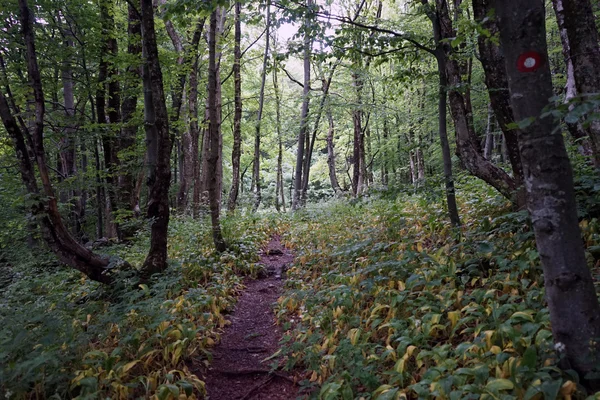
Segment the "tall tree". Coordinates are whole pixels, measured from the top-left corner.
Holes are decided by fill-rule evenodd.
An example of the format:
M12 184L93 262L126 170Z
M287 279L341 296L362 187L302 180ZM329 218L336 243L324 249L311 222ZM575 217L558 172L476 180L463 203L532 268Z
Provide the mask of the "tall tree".
M154 21L154 12L152 0L141 0L141 22L142 42L144 58L144 100L147 148L148 171L148 182L149 190L147 216L152 222L151 230L150 249L142 268L142 275L146 277L164 270L167 266L167 244L168 226L170 215L168 197L171 176L170 161L172 143L169 131L169 120L166 108L162 74L159 60Z
M220 202L218 165L221 161L220 154L221 117L219 111L220 97L219 84L219 78L217 58L217 36L218 26L217 21L222 10L218 7L210 13L210 26L208 39L209 57L208 80L208 113L209 119L208 123L207 140L208 147L206 164L207 168L206 176L212 227L212 234L214 243L217 251L221 252L226 250L227 246L221 232L220 219Z
M233 132L232 165L232 182L228 202L228 211L233 212L236 207L240 183L240 170L241 148L242 141L241 134L242 107L241 84L241 70L240 66L241 58L241 5L240 1L236 1L235 5L234 24L234 62L233 66L234 86L234 109Z
M578 94L574 65L574 60L571 56L571 49L568 32L565 23L563 0L552 0L563 50L563 56L565 61L566 75L565 101L568 105ZM600 168L600 152L597 147L597 141L589 140L599 127L593 125L584 128L581 122L572 122L566 119L565 123L571 136L578 141L580 152L584 155L588 156L592 155L594 164ZM569 110L571 111L575 108L575 104L569 104ZM587 75L584 79L588 79Z
M437 48L431 52L436 57L439 81L438 104L438 132L442 149L443 165L445 179L446 197L449 216L453 226L460 226L460 221L456 201L454 180L452 169L452 161L447 133L447 117L446 110L448 97L447 92L448 81L446 71L447 65L447 56L444 44L441 39L442 35L441 19L439 17L439 13L435 7L427 9L427 14L433 26L433 34ZM426 7L429 7L428 0L421 0Z
M266 19L266 34L265 45L262 68L261 83L259 97L259 102L257 114L257 119L255 127L255 138L254 153L253 172L252 179L254 188L255 200L253 209L257 210L261 201L260 166L260 154L261 132L261 126L264 102L264 95L267 72L269 50L271 17L270 4L271 6L270 0L267 0Z
M106 235L111 236L117 236L121 239L121 233L118 226L114 221L113 213L117 211L117 197L114 177L117 175L118 157L117 137L115 128L121 121L121 113L120 86L117 77L118 70L115 65L114 60L118 52L117 42L114 30L114 4L112 0L100 0L100 14L102 30L102 40L100 50L98 85L96 100L98 123L102 128L102 142L105 171L107 211L105 220L106 226Z
M588 96L600 93L600 37L596 25L595 15L590 0L555 0L557 13L557 18L566 32L566 43L563 39L563 45L568 53L573 66L573 73L578 93L582 96ZM589 123L587 130L594 150L595 164L600 166L600 120L593 118ZM595 107L594 113L600 112L600 107Z
M312 18L312 0L307 0L306 5L306 13L304 21L303 60L304 75L303 82L303 90L302 105L300 119L300 125L298 137L298 144L296 158L296 166L294 180L294 185L292 199L292 209L297 210L301 205L302 184L304 153L304 149L308 125L308 116L310 97L310 58L312 46L311 31L310 27Z
M130 58L130 63L126 70L126 78L123 93L123 98L121 106L121 116L123 124L119 140L119 148L130 153L134 148L136 141L136 135L138 128L137 122L134 118L137 110L138 94L141 78L141 55L142 51L141 38L141 26L138 12L132 4L128 4L128 42L127 53ZM135 178L130 168L121 168L120 174L118 180L118 205L119 209L126 209L133 212L139 205L139 198L137 198L135 188Z
M591 275L587 266L578 222L571 167L558 123L552 115L541 116L553 93L546 39L544 2L539 0L503 0L496 2L502 44L505 56L511 102L517 121L530 121L529 125L522 128L518 137L527 193L527 205L533 225L538 250L544 271L545 289L555 342L564 344L566 366L580 373L589 386L599 389L600 379L585 377L599 361L600 309Z

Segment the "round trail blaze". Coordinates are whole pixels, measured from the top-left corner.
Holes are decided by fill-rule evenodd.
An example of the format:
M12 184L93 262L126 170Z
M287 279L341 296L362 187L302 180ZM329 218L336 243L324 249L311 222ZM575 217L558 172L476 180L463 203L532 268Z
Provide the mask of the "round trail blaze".
M521 72L533 72L540 68L543 64L543 60L542 55L534 51L529 51L522 54L518 57L517 64L517 69Z

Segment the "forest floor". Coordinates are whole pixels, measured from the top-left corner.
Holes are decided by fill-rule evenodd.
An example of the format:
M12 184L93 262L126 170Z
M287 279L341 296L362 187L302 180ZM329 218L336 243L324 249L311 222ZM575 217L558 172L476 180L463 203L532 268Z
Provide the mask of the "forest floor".
M278 236L274 236L262 252L260 262L266 269L266 274L255 280L248 279L245 283L246 287L229 319L231 323L224 332L219 343L212 351L213 360L209 367L199 371L199 376L205 381L208 397L212 400L288 400L297 398L299 389L292 373L281 371L279 352L282 333L275 320L273 305L282 293L285 275L285 268L293 262L295 256L283 246Z

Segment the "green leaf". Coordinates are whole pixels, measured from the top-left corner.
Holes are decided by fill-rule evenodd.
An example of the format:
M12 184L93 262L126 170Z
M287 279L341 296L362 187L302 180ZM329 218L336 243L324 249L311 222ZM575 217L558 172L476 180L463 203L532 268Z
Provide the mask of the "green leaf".
M397 393L399 389L398 388L395 388L391 389L387 389L380 394L379 396L375 397L375 400L394 400Z
M510 390L514 388L514 386L513 382L507 379L492 379L487 383L486 388L488 390L494 392L505 390Z
M537 361L537 351L535 346L529 346L526 350L523 356L521 364L523 367L527 367L531 369L534 369L536 365Z

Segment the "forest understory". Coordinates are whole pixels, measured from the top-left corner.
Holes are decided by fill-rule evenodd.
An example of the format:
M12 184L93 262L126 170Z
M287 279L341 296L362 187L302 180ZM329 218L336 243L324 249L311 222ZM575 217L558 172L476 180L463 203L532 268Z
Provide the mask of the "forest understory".
M32 260L3 270L0 386L6 398L157 398L264 399L307 398L330 399L425 399L434 398L571 399L588 397L575 372L559 367L561 353L552 340L549 315L544 298L544 280L527 212L513 212L508 202L491 189L484 190L473 178L462 177L457 186L469 197L457 196L464 227L452 228L438 200L444 191L431 187L374 193L350 203L340 199L309 207L295 214L247 214L223 219L224 235L232 241L232 250L221 254L214 252L210 230L193 220L177 219L170 226L169 243L170 266L164 274L132 291L124 287L107 287L80 278L77 272ZM580 181L580 210L589 212L579 220L594 280L598 284L600 227L586 181ZM108 246L109 252L142 260L149 236L143 233L127 245Z

